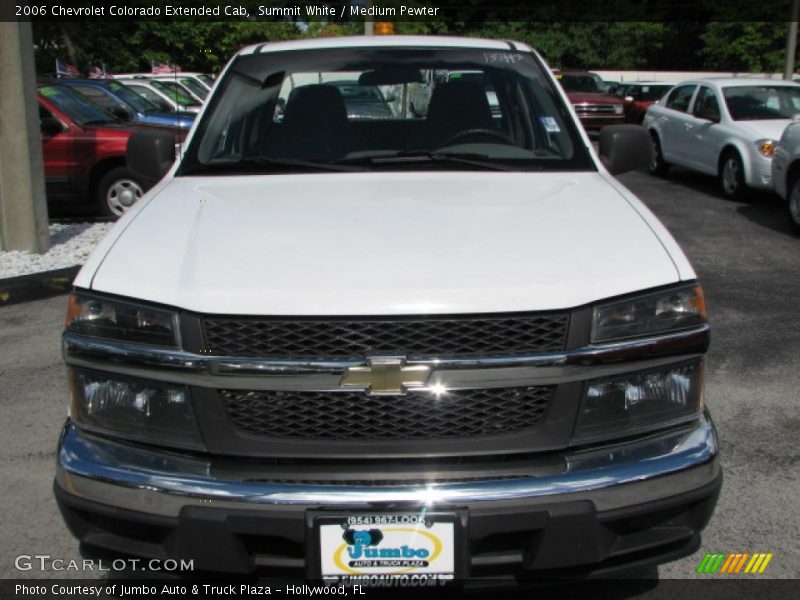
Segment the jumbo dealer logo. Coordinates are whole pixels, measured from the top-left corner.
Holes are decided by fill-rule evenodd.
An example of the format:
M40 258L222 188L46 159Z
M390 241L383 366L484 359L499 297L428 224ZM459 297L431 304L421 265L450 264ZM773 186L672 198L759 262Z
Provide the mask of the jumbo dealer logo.
M430 571L438 571L437 561L442 555L443 542L433 531L420 528L398 526L379 529L368 529L362 530L348 529L343 532L342 537L344 541L334 552L333 562L343 573L358 574L367 574L378 571L382 573L397 574L414 572L419 570ZM452 570L450 565L442 565L444 571Z

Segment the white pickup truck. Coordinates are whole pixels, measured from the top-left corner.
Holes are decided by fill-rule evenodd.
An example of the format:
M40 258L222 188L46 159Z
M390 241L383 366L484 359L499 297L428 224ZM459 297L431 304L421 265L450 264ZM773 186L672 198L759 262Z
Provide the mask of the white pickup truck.
M406 585L471 582L482 577L602 576L636 565L668 561L696 551L722 485L716 433L702 399L703 361L709 338L703 294L690 264L667 230L612 174L646 166L651 142L640 126L622 125L603 129L596 154L546 63L526 44L476 39L389 36L327 39L254 45L239 51L220 76L176 163L172 138L156 132L134 136L128 146L130 168L162 180L114 226L80 272L69 305L63 345L71 396L70 414L60 439L55 490L64 519L86 552L189 560L195 569L352 583L381 581ZM399 86L429 80L431 70L481 72L497 94L497 114L492 114L483 83L444 80L433 88L426 118L352 119L334 82L340 72L366 86ZM319 82L294 87L278 111L282 88L313 73Z

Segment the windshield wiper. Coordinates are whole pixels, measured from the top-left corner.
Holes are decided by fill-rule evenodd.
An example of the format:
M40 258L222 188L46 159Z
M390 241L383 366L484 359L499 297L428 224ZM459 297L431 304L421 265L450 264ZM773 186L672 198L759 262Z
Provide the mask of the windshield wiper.
M454 153L430 151L415 151L411 152L401 152L390 154L379 154L348 158L336 162L340 164L358 164L363 163L376 165L387 164L410 164L423 162L434 163L448 163L461 164L502 171L516 171L516 168L489 160L490 156L476 153Z
M200 173L206 171L222 171L229 170L236 171L243 167L248 168L264 166L269 166L300 167L304 168L324 171L345 172L359 172L364 170L362 168L329 162L322 162L255 156L257 157L246 157L238 160L214 162L196 166L185 171L185 173Z

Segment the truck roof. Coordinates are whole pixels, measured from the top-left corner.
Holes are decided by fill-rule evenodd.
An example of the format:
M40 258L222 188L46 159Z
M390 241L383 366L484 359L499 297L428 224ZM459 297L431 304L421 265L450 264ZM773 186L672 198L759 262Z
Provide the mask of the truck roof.
M373 47L454 47L493 50L532 51L526 43L476 38L438 36L414 36L392 35L390 36L358 36L321 38L268 43L253 44L241 50L238 55L260 54L270 52L318 49Z

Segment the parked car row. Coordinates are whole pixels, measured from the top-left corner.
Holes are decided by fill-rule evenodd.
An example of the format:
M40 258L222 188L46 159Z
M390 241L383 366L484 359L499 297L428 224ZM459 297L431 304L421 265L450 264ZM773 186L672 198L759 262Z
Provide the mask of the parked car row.
M37 87L47 200L51 206L89 207L98 214L114 218L118 217L134 204L154 182L128 168L126 157L128 139L137 131L157 129L172 133L176 143L183 140L192 119L180 115L159 113L153 105L113 80L42 80Z
M749 190L776 191L787 199L787 214L794 228L800 228L800 190L794 196L791 191L800 173L797 148L800 138L792 125L796 115L800 114L800 87L794 82L736 78L713 78L679 83L660 102L649 107L643 123L652 138L653 152L648 169L655 175L665 175L672 164L717 177L722 194L732 199L743 199Z

